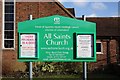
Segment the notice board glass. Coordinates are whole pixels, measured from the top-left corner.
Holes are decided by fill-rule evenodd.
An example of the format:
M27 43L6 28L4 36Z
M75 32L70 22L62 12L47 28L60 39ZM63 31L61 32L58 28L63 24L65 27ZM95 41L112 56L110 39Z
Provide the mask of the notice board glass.
M38 57L37 48L38 47L37 44L37 33L20 33L19 36L20 40L19 38L19 47L20 45L19 52L19 58L37 58Z
M82 58L80 59L85 58L90 58L94 57L94 37L93 39L94 35L92 34L79 34L79 32L76 36L76 58Z

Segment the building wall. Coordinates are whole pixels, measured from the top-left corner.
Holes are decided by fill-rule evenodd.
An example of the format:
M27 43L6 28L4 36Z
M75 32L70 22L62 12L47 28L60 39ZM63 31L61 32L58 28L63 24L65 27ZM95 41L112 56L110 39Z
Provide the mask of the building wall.
M111 40L110 43L110 55L111 63L115 63L117 60L117 53L116 55L117 51L117 41L115 40Z
M2 3L0 0L0 39L3 39L2 38ZM0 49L1 49L2 45L0 45ZM3 40L0 40L0 44L1 44L1 41Z
M2 40L2 1L0 0L0 76L1 78L2 70L2 65L1 67L2 63L2 48L1 50L2 46L1 44Z
M107 54L107 41L102 40L104 41L102 41L103 49L103 54L97 54L97 62L91 63L89 63L89 70L91 71L95 70L99 68L104 68L107 64L107 57L108 59ZM116 40L112 39L111 41L110 39L110 61L111 63L115 63L117 61L116 56L116 49L117 45L115 44L117 44Z

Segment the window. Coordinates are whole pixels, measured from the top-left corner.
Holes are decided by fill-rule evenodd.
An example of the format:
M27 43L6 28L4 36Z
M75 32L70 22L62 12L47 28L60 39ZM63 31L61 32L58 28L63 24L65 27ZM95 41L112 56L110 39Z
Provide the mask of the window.
M97 52L101 52L101 43L97 43Z
M15 33L14 24L14 0L4 0L3 11L4 9L3 13L4 17L3 18L4 22L3 20L3 25L4 29L3 27L4 31L3 29L4 33L3 31L4 36L3 39L3 45L4 43L3 48L8 49L6 48L10 49L8 48L14 48L14 31Z
M14 4L6 4L5 7L5 13L14 13Z
M14 14L5 13L5 21L14 21Z
M101 41L99 40L97 40L96 46L96 50L97 54L103 54L103 46Z

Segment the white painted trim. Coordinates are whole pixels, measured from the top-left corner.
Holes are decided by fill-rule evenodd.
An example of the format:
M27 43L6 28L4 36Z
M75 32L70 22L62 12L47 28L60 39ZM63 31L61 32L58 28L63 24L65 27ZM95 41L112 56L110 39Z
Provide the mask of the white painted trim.
M95 52L98 54L103 54L103 45L101 41L102 40L98 40L97 39L96 44L99 43L101 43L101 52Z
M5 24L4 26L5 21L4 17L5 19L4 13L5 15L5 9L4 5L5 6L4 2L6 1L4 0L2 2L3 5L2 8L2 16L3 14L2 21L2 49L5 50L15 50L15 30L16 32L15 27L15 0L14 1L14 31L13 29L14 33L14 39L12 40L14 40L13 44L14 42L13 48L5 48L4 45L4 39L5 41L4 36L4 30L5 26L4 28Z
M4 48L1 50L7 50L14 51L16 49L14 48Z
M16 40L15 42L16 38L15 36L16 32L16 24L15 26L16 22L16 19L15 21L16 17L15 15L16 13L16 2L15 1L17 0L14 0L14 46L13 46L15 50L15 44Z
M3 3L2 10L2 16L3 14L2 21L2 49L4 49L4 22L5 24L4 15L4 1L6 0L3 0L2 5Z

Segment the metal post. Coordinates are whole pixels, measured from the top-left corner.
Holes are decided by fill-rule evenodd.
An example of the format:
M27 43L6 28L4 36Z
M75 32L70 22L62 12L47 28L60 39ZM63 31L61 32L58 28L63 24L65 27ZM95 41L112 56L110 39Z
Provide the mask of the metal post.
M83 80L87 80L87 62L83 62Z
M29 62L29 80L32 80L32 62ZM32 15L30 15L30 20L32 20Z
M29 62L29 80L32 80L32 62Z
M87 80L87 62L83 62L83 80ZM82 17L85 22L86 20L86 18L83 14Z

